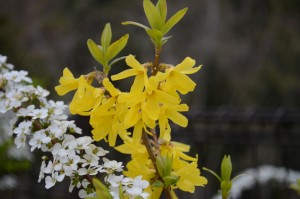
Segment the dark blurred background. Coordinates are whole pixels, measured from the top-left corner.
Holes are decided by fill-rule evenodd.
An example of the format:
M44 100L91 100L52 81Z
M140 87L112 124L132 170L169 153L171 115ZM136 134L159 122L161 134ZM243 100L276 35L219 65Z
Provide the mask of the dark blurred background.
M246 169L268 164L289 169L300 170L300 29L300 0L253 0L249 1L229 0L204 0L192 1L168 0L169 16L185 6L190 8L182 20L169 34L173 36L163 48L162 61L166 63L177 64L187 56L197 59L197 64L203 64L202 71L191 77L198 83L195 92L183 98L191 106L188 115L190 122L188 129L174 127L174 140L192 144L191 154L199 153L199 165L217 170L224 154L230 154L234 165L234 175ZM153 46L142 29L131 26L122 26L121 22L131 20L146 23L141 0L52 0L36 1L0 0L0 54L8 56L9 62L14 64L18 70L28 70L29 74L36 82L52 92L51 97L56 100L70 100L71 96L62 98L57 96L54 90L64 67L69 67L75 76L91 71L97 64L91 56L85 42L90 38L99 43L101 33L105 23L111 22L114 41L126 33L130 34L129 43L121 55L135 54L141 62L153 61ZM24 181L17 190L5 191L7 198L35 198L39 197L52 198L73 198L77 195L67 194L67 189L59 187L44 191L43 185L36 184L38 166L32 166L32 171L28 171ZM239 198L297 198L296 194L287 188L288 183L272 183L261 187L258 183ZM209 180L207 187L198 189L194 195L182 196L182 198L210 198L217 192L218 184L208 173L202 172ZM119 63L112 70L113 74L126 67L124 63Z

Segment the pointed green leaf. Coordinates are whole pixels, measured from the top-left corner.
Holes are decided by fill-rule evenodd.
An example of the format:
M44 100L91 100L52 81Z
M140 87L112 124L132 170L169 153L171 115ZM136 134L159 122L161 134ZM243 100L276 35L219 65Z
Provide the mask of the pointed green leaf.
M153 29L146 29L147 34L149 35L153 42L154 42L155 46L159 47L163 46L161 45L162 41L162 33L160 31Z
M164 187L164 184L160 181L156 180L154 183L153 182L151 186L154 187L158 188L159 187Z
M157 4L156 3L156 7L160 14L161 18L163 21L163 23L165 23L167 14L167 7L166 0L159 0Z
M102 33L101 40L101 44L103 48L104 53L108 47L109 46L111 42L112 34L111 27L109 23L107 23L104 28L103 32Z
M162 20L158 11L154 5L150 0L144 0L143 3L144 11L148 20L149 23L152 28L155 29L160 30L162 24Z
M165 24L162 31L163 35L165 35L174 25L178 23L185 14L187 12L188 8L185 8L181 10L174 14Z
M170 176L172 171L173 165L173 157L172 155L168 153L165 158L165 170L164 168L165 172L165 176Z
M113 199L113 198L110 193L107 187L99 180L95 178L93 178L93 186L95 187L96 191L96 196L97 194L96 198L99 199Z
M230 181L231 177L232 168L232 164L231 160L230 155L227 156L225 155L221 164L221 176L222 180L225 180Z
M124 199L123 190L122 184L120 182L119 189L119 197L120 199Z
M126 45L129 37L129 35L127 34L125 35L118 40L111 44L108 48L106 52L106 55L105 56L108 61L115 57Z
M161 177L162 176L163 178L164 174L164 169L165 165L164 164L164 160L162 156L160 155L159 154L156 158L156 163L157 169Z
M170 175L168 176L163 177L165 187L167 187L173 185L174 185L178 182L179 178L178 176Z
M123 24L121 25L134 25L140 27L144 29L148 29L150 28L140 23L131 21L126 21L121 23Z
M93 40L89 39L88 38L87 44L90 52L96 61L97 61L104 66L105 66L105 62L106 62L104 57L103 52L100 46L97 45Z
M232 181L222 181L221 184L221 190L223 198L228 198L228 197L230 194L231 189L232 185Z

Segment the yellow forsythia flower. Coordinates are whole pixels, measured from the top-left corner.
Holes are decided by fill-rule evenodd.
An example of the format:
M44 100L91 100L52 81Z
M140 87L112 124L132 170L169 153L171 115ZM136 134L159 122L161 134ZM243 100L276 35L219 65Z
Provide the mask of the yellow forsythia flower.
M122 122L127 110L123 103L119 103L118 100L119 95L121 92L112 85L108 78L105 78L102 82L105 88L110 94L111 97L106 98L102 100L101 104L97 105L91 112L90 123L94 129L92 131L93 139L97 141L104 139L108 136L108 141L110 146L115 146L116 140L118 134L124 141L128 135L127 131Z
M194 90L196 83L189 78L186 74L191 74L196 73L199 69L200 71L201 66L200 66L193 68L195 64L195 60L194 60L189 57L187 57L179 64L177 66L166 69L166 76L167 74L166 81L169 85L170 83L170 87L175 89L179 91L180 93L185 94Z
M132 68L130 69L128 69L116 75L112 75L111 78L113 81L117 80L124 79L131 76L135 76L135 79L133 83L131 88L132 91L137 93L138 94L143 91L144 85L144 80L146 80L147 76L147 69L141 64L137 61L133 55L128 55L125 60L127 65Z
M71 114L88 115L90 115L90 111L94 108L95 104L96 104L102 100L104 92L104 90L100 88L96 88L92 86L85 80L84 76L80 76L78 84L78 88L69 106L69 107Z
M58 95L64 95L69 92L78 88L79 82L79 78L75 79L73 75L68 68L65 68L63 71L63 75L60 79L59 81L60 85L56 86L55 89L57 91Z
M124 175L134 178L137 176L141 175L143 180L146 180L150 182L156 177L155 170L150 159L149 159L146 161L142 162L135 159L132 159L132 160L128 162L126 166L127 170L128 171L123 171Z
M176 170L180 169L181 168L187 164L187 161L197 161L197 158L194 158L187 155L185 153L189 152L190 148L190 146L179 142L174 142L176 141L169 142L165 141L164 143L160 145L161 155L164 155L171 154L173 158L173 169Z
M198 166L196 162L192 162L174 172L174 175L179 176L179 180L176 184L176 188L178 188L182 190L187 192L194 193L195 189L195 186L203 186L207 184L207 180L205 177L201 176L200 175L200 170L196 167Z
M148 77L146 68L136 60L134 56L130 55L126 57L126 64L132 68L112 76L112 80L118 80L132 76L136 76L129 93L122 93L119 98L119 102L125 103L128 109L128 112L124 119L124 124L127 128L134 127L134 131L133 136L135 141L139 141L142 131L148 128L155 128L157 120L160 128L160 139L170 139L170 131L169 119L175 123L183 127L186 127L188 122L187 118L178 112L188 111L188 106L185 104L180 104L181 98L176 92L177 88L167 89L172 84L168 82L168 77L170 82L174 76L173 72L162 73L160 72L155 76ZM189 63L191 59L187 59L172 70L180 72L174 74L181 73L190 73L200 69L191 67ZM188 66L184 65L188 64Z

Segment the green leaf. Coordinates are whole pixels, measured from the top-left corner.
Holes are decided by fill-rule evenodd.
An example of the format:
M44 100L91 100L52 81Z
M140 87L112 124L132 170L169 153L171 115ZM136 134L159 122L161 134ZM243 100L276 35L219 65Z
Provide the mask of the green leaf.
M160 155L159 154L156 158L156 163L157 169L160 175L160 176L164 177L164 169L165 165L164 164L164 160L162 156Z
M119 197L120 199L124 199L123 190L122 185L120 182L119 189Z
M165 187L167 187L173 185L174 185L178 182L179 178L178 176L170 175L168 176L163 177Z
M147 34L149 35L156 47L158 47L158 48L162 46L162 33L160 31L153 29L146 29Z
M154 5L150 0L144 0L143 3L144 10L149 23L152 28L154 29L161 30L162 20L158 11Z
M142 196L138 196L133 199L143 199L143 197Z
M224 198L228 198L229 194L230 196L230 191L232 186L232 182L230 181L222 181L221 183L221 187L222 195Z
M98 46L93 40L89 39L88 38L87 45L88 47L90 52L96 61L97 61L104 66L106 65L105 63L106 61L103 54L103 49L102 51L101 46Z
M140 23L131 21L126 21L121 23L123 24L121 25L134 25L140 27L144 29L148 29L150 28Z
M159 12L162 20L163 22L164 23L165 23L167 14L167 7L166 0L159 0L157 4L156 3L156 8Z
M93 178L93 184L96 190L96 196L97 194L96 198L99 199L113 199L113 198L110 193L107 187L99 180L95 178Z
M106 52L105 56L108 61L115 57L126 45L129 37L129 35L127 34L125 35L118 40L111 44L108 48Z
M101 40L101 44L104 52L104 54L106 50L109 46L111 42L112 34L111 27L109 23L107 23L104 28L103 32L102 33Z
M163 35L165 35L172 27L178 23L185 14L187 12L188 8L185 8L181 10L174 14L165 24L162 31Z
M165 169L165 176L170 176L172 171L173 163L173 156L168 153L165 157L165 166L164 171Z
M225 155L221 164L221 178L224 182L224 180L230 181L231 177L232 167L231 159L229 155L227 156Z
M154 187L158 188L159 187L164 187L164 183L163 183L160 181L156 180L154 183L153 182L151 186Z

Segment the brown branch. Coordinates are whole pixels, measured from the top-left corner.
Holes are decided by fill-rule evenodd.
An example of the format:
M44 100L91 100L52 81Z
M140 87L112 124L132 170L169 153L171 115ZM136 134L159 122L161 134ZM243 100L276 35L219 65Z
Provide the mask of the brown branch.
M153 72L152 70L152 75L155 76L159 70L159 63L161 51L162 50L157 48L155 49L155 53L154 62L152 68Z
M144 130L143 129L142 136L143 144L144 144L146 148L151 160L154 167L159 181L163 182L162 176L160 176L160 175L157 168L156 161L156 157L155 153L152 148L151 141L148 136L146 131ZM166 198L167 199L172 199L171 191L170 186L164 188L163 187ZM154 141L155 139L157 140L156 134L155 130L150 130L155 133L153 135ZM155 147L159 147L159 146L158 142L155 142ZM159 148L158 149L159 151Z

